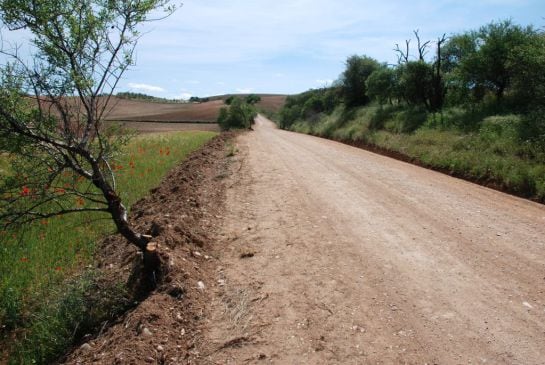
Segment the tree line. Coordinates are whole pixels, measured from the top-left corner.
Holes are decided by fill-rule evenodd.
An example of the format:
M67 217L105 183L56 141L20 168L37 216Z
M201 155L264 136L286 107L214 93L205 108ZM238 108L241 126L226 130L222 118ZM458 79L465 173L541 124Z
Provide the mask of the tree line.
M531 116L532 120L527 124L529 137L545 139L545 123L542 112L545 105L545 32L534 27L518 25L509 20L490 23L477 29L450 36L443 35L432 41L423 41L418 31L414 31L414 38L406 40L403 45L396 44L394 50L398 62L393 65L381 62L364 55L353 55L346 60L346 68L332 87L309 91L299 95L289 97L280 117L280 127L288 128L298 120L314 118L323 113L329 113L339 105L349 108L364 106L373 101L381 105L395 105L418 109L440 117L446 108L457 107L473 109L493 106L493 113L516 113ZM472 128L470 124L463 128Z

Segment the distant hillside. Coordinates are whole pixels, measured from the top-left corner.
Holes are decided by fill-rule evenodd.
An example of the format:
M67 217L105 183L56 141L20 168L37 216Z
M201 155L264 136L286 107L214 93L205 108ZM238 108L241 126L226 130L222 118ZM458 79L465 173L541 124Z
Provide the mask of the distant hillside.
M143 93L127 92L118 92L115 96L121 99L136 100L151 101L155 102L178 103L187 103L187 101L179 99L169 99L157 97L149 95Z
M134 121L165 122L190 122L215 123L217 119L220 109L225 106L224 101L231 95L222 95L218 96L210 97L210 101L197 103L176 103L154 99L155 100L139 99L129 99L116 96L111 100L110 109L105 118L111 121ZM261 109L272 112L278 112L283 106L286 99L286 95L271 95L259 94L261 101L257 104Z

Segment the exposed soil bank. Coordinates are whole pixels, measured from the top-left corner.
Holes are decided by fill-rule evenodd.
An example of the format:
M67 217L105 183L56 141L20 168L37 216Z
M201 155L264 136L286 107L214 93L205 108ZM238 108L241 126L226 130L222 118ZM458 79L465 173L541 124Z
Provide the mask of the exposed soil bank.
M65 364L169 364L192 363L199 355L196 345L200 342L200 322L209 297L210 288L214 286L212 276L218 260L210 255L211 243L211 232L214 232L223 212L224 186L228 161L225 150L225 143L233 136L224 134L211 141L198 151L190 155L183 163L168 174L159 187L151 191L151 195L133 206L131 216L138 227L154 236L153 242L157 243L164 264L161 276L156 283L157 288L150 293L130 312L108 327L97 337L89 340L65 358ZM141 261L134 249L118 236L112 236L105 241L99 254L99 267L116 279L122 278L131 284L131 274Z

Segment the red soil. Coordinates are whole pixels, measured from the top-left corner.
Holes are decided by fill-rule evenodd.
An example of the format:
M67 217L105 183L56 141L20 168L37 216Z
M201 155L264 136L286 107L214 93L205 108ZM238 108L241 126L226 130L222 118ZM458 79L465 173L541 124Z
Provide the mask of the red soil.
M216 121L220 109L225 106L223 100L214 100L203 103L165 103L122 99L114 97L111 102L111 109L106 116L106 120L117 121L177 122L207 122L212 123ZM272 96L262 96L262 101L257 105L265 110L278 111L283 105L287 96L276 95Z

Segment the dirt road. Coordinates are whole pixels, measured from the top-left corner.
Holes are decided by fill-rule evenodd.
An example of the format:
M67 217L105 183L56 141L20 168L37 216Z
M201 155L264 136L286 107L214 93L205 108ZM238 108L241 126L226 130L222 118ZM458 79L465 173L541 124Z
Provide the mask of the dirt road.
M289 364L545 364L545 207L434 172L334 142L275 129L270 121L260 116L254 131L239 137L227 201L228 215L225 219L217 251L223 262L217 273L218 288L208 314L204 334L208 338L207 359L212 364L270 363Z

